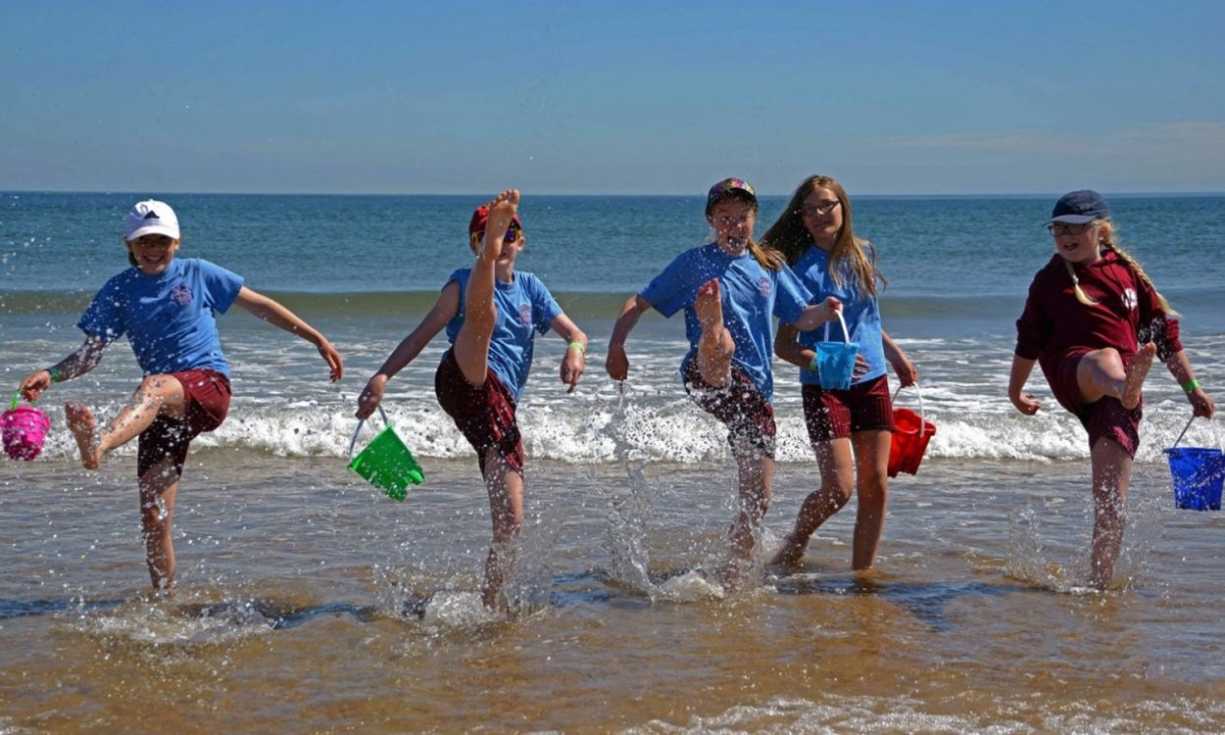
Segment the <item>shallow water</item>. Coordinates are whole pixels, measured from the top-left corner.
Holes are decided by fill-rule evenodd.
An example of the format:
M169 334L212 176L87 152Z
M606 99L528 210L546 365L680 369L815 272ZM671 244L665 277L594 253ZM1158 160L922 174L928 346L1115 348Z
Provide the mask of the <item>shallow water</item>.
M139 371L126 345L115 345L94 373L56 388L43 404L54 424L42 458L0 467L0 733L131 731L156 727L182 733L463 731L672 732L1225 732L1221 544L1225 514L1175 511L1162 450L1187 425L1187 400L1160 367L1149 378L1124 554L1110 592L1086 589L1091 507L1085 432L1055 404L1039 374L1028 384L1046 410L1024 418L1006 401L1005 386L1024 287L1051 252L1039 224L1050 202L1034 198L869 199L857 204L857 223L877 244L891 285L881 302L887 325L921 370L923 411L939 427L920 473L893 481L889 517L875 574L849 574L853 503L820 530L796 573L758 568L745 588L729 592L718 583L735 496L723 428L688 402L674 372L685 348L681 323L647 315L630 340L631 379L623 393L602 374L603 351L617 306L680 250L702 241L701 201L682 198L534 198L523 268L539 272L593 341L588 374L572 396L556 380L564 342L543 336L519 412L528 452L528 519L504 613L487 613L476 600L489 534L488 505L472 453L433 399L433 373L444 346L439 338L388 386L387 411L426 469L427 483L396 504L344 469L355 398L370 373L421 317L448 272L467 263L461 232L472 202L456 197L181 197L189 256L210 257L277 295L329 335L346 356L347 378L332 386L314 349L240 313L221 318L236 395L226 424L195 442L175 515L180 588L170 601L150 601L139 531L133 448L125 447L96 475L77 468L60 403L85 400L107 421L135 386ZM125 265L114 235L128 195L6 194L0 212L0 382L13 387L28 370L53 362L81 343L74 323L90 293ZM1225 309L1218 265L1199 256L1225 233L1225 197L1134 198L1116 206L1128 242L1184 316L1184 343L1209 391L1225 383ZM794 369L776 366L780 469L762 548L769 555L817 475L804 432ZM1196 447L1221 442L1211 425L1199 420L1183 441ZM992 267L969 271L984 255L981 232L992 231ZM354 220L373 228L373 242L355 236ZM917 409L919 394L907 390L899 402ZM765 199L763 222L783 204Z
M130 462L120 460L93 477L59 462L23 465L0 480L0 540L9 570L0 582L0 702L11 731L125 731L153 721L181 732L470 730L692 732L719 730L1009 732L1153 730L1211 732L1225 727L1218 600L1224 580L1216 541L1225 515L1174 511L1162 467L1142 465L1134 485L1131 525L1115 591L1097 594L1083 588L1089 520L1085 471L1077 465L935 461L896 481L878 573L859 579L848 573L853 505L818 531L801 571L784 575L761 569L750 588L728 593L707 572L720 564L733 493L724 465L584 467L539 461L530 466L527 527L506 614L485 613L476 596L488 532L486 502L469 462L430 462L428 482L401 505L384 498L332 461L282 458L224 449L201 452L188 469L176 521L181 587L173 601L147 601ZM765 545L772 546L794 516L812 468L783 464Z

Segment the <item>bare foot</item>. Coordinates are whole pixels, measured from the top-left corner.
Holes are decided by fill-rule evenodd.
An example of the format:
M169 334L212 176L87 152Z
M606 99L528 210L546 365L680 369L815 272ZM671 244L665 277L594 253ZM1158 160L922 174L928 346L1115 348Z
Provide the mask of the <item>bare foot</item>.
M1150 342L1141 346L1127 372L1121 398L1122 406L1129 410L1136 408L1140 402L1143 383L1152 365L1156 350L1156 345Z
M82 464L86 469L97 469L100 462L98 448L97 421L91 410L84 404L69 402L64 405L67 420L67 424L76 441L80 452Z
M518 189L507 189L500 193L486 205L489 210L482 250L480 257L495 260L501 257L504 235L514 219L521 196Z
M783 544L770 562L770 566L774 566L789 569L795 569L800 567L803 558L807 543L797 543L790 534L784 537Z

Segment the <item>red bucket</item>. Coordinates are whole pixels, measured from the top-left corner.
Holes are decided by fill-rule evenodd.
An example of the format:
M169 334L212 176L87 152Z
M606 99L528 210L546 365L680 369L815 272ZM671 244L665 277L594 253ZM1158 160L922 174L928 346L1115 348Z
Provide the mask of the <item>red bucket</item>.
M894 430L892 434L890 454L887 471L890 478L895 477L901 472L916 475L930 439L936 432L936 426L911 409L903 408L895 408L893 412Z

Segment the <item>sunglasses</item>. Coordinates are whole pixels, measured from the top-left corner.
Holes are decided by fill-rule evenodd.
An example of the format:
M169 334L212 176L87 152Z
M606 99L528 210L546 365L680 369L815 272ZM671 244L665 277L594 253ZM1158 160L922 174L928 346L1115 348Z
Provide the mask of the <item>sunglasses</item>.
M517 224L511 224L506 231L503 238L503 242L507 244L513 244L519 240L522 230ZM483 239L484 235L484 231L483 230L473 234L475 236Z
M1067 235L1076 236L1081 234L1091 227L1093 223L1078 224L1056 223L1051 223L1045 226L1051 234L1055 236L1062 236Z

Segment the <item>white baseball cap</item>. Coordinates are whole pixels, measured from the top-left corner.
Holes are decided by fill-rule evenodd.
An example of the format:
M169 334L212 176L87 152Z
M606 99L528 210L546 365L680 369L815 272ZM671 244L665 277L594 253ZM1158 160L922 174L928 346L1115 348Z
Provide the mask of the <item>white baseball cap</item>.
M180 231L176 214L168 204L157 200L150 199L136 203L126 216L124 240L129 242L149 234L158 234L168 236L176 240L180 240Z

